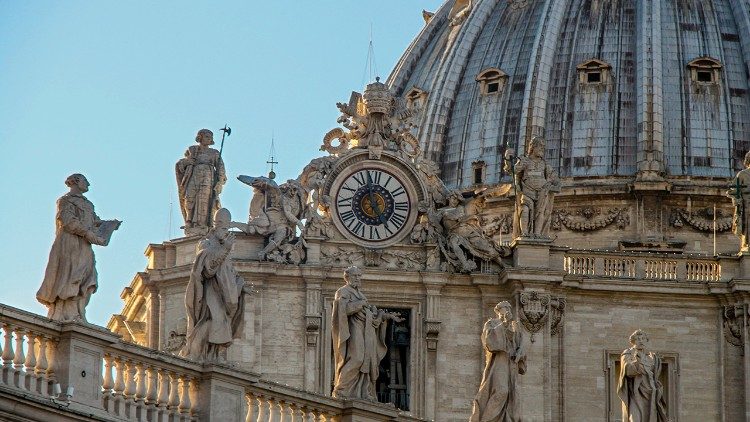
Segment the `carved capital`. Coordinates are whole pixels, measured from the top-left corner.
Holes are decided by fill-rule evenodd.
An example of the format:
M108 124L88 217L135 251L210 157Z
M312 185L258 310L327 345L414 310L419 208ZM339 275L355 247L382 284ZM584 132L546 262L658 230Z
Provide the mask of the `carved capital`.
M743 327L746 309L743 305L728 305L723 307L722 311L724 334L727 342L735 346L743 347Z

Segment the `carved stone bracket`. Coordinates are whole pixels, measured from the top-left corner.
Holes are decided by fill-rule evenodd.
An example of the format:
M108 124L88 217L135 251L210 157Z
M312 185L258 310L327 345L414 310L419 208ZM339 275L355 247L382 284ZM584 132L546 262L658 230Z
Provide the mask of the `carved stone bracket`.
M438 338L440 332L441 322L434 320L425 320L425 337L427 344L427 350L433 351L437 350L437 346Z
M686 224L699 231L712 232L714 228L714 209L712 208L703 208L690 212L686 209L682 208L674 208L671 213L670 224L676 228L681 228ZM731 230L733 219L732 215L726 216L722 210L716 209L716 232L723 232Z
M552 230L560 230L564 227L573 231L595 231L609 226L615 224L618 229L622 230L630 224L630 216L627 208L615 208L605 209L594 207L586 207L576 210L571 210L559 209L554 211L551 226Z
M743 320L745 312L744 306L740 305L728 305L723 308L722 314L723 316L723 322L724 334L727 341L734 346L743 347Z
M309 346L313 346L317 344L317 340L319 336L322 319L322 317L318 315L305 315L306 329L306 333L307 343Z
M531 342L535 342L535 334L543 329L549 318L551 329L551 335L555 335L559 333L566 303L565 299L560 297L553 297L548 294L536 291L525 291L520 293L519 302L520 302L519 313L519 318L521 322L530 334L530 338Z

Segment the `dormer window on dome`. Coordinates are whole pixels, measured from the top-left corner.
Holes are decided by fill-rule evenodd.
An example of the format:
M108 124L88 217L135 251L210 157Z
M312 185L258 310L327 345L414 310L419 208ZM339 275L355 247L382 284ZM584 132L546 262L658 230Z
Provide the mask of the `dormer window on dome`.
M482 160L472 162L473 178L473 184L481 184L485 183L486 167L486 162Z
M479 75L475 78L480 85L480 92L484 95L491 95L501 93L507 79L507 74L501 70L496 68L487 68L479 73Z
M596 59L590 59L576 66L579 77L579 82L582 84L598 84L605 83L609 78L609 73L611 69L611 65L603 61Z
M692 81L703 85L718 84L720 77L720 71L722 67L721 62L709 57L700 57L689 62L687 66L690 71Z
M421 89L416 87L412 87L406 94L405 96L407 103L407 108L417 110L422 108L426 101L428 93Z

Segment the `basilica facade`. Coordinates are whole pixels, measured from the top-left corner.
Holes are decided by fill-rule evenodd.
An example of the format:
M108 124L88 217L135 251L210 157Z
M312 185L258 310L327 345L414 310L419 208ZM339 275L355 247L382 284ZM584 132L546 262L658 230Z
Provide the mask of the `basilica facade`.
M741 421L750 419L750 270L744 224L746 187L738 176L748 147L750 114L747 69L750 64L750 7L736 0L640 0L449 0L435 13L424 13L426 23L383 84L377 79L339 105L341 125L324 135L318 156L298 176L283 183L260 175L238 177L254 189L248 220L234 216L236 240L229 256L237 273L245 280L240 311L245 322L223 358L243 369L279 383L324 396L332 393L336 368L332 331L334 299L346 267L362 268L362 288L371 304L401 316L384 333L387 352L378 367L376 399L429 421L468 421L488 357L482 342L483 326L499 302L508 301L525 340L525 373L518 375L516 392L523 421L622 421L622 364L631 333L640 328L659 358L659 375L668 421ZM147 246L148 265L123 291L124 308L110 319L108 328L130 343L179 355L189 334L185 297L202 232L196 216L186 236ZM182 164L182 178L189 167L200 167L200 160ZM311 157L320 144L310 142Z

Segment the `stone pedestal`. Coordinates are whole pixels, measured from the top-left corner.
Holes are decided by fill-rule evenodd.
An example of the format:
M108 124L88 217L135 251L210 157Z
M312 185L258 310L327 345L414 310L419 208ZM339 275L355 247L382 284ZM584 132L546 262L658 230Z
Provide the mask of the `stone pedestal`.
M258 375L223 365L205 365L198 399L201 420L214 421L244 421L246 413L246 396L245 387L258 382Z
M511 245L513 252L513 266L517 268L550 268L550 247L552 244L552 240L548 238L524 238L522 237L515 240Z
M378 422L397 419L399 411L391 405L387 405L379 403L360 400L345 400L341 416L341 422Z

